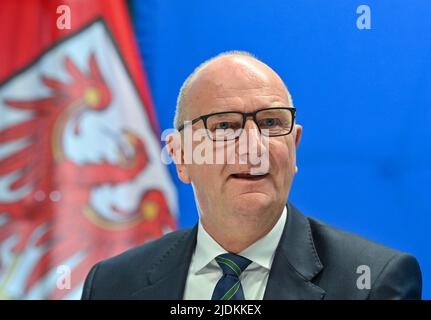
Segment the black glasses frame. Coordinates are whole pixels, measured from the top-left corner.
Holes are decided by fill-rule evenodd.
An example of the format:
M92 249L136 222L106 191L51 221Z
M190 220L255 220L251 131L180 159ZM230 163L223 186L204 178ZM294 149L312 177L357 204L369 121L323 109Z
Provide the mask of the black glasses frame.
M257 115L259 112L271 110L290 110L292 117L291 127L287 133L272 135L268 135L271 137L282 136L290 134L292 131L294 126L296 114L296 107L271 107L269 108L265 108L257 110L253 112L246 113L237 111L229 111L212 113L200 116L192 120L191 121L191 126L201 120L205 123L204 124L208 137L214 141L218 141L210 136L209 130L207 126L207 119L213 115L228 114L242 114L243 120L241 130L239 134L232 140L237 139L241 135L243 130L244 130L245 124L248 118L252 117L260 133L261 133L261 129L257 122ZM178 129L178 131L182 131L185 127L184 123Z

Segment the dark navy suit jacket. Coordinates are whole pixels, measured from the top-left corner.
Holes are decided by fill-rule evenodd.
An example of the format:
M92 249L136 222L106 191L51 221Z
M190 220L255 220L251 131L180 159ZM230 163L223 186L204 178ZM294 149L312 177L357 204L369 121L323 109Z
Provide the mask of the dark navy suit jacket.
M273 261L265 293L263 299L420 299L422 287L421 271L416 259L410 255L388 248L347 232L343 232L317 220L306 217L290 204L287 204L287 221ZM83 290L82 299L182 299L189 267L196 243L197 225L192 229L186 229L170 233L159 239L130 250L120 255L101 262L95 265L87 276ZM360 276L365 277L370 274L369 290L363 277L359 280L360 286L356 285Z

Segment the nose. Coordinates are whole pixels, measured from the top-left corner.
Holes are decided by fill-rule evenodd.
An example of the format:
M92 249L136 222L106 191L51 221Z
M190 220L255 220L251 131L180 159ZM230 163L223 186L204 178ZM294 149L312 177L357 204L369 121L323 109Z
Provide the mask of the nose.
M239 156L241 157L249 155L256 157L261 157L267 150L267 145L264 140L268 138L260 134L259 129L253 118L248 118L244 126L244 130L239 140Z
M245 123L244 128L246 130L256 129L258 132L259 130L258 126L252 117L248 117L250 118L247 118Z

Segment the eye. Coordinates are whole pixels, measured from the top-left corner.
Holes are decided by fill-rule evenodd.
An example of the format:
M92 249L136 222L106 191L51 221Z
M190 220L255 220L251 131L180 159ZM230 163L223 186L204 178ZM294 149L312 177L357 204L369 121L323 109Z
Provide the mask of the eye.
M273 127L279 125L280 123L279 119L275 118L264 118L266 119L262 119L259 123L259 126L268 128L269 127Z
M216 128L214 129L221 129L223 130L231 128L231 123L229 122L224 121L226 122L220 122L216 124Z
M239 128L240 124L237 122L226 121L222 121L215 124L215 130L226 130L230 129L235 130Z

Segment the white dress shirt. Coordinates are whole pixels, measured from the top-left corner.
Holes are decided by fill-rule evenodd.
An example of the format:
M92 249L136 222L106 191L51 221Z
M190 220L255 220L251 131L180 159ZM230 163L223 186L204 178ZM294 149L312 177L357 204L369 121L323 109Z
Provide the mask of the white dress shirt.
M210 300L212 296L215 286L223 274L222 270L214 258L221 254L227 253L205 230L199 220L196 246L189 269L185 287L184 300ZM270 232L241 252L240 255L252 261L252 263L241 273L240 278L246 300L259 300L263 299L270 271L275 254L276 249L282 235L287 216L287 211L285 206L279 219Z

